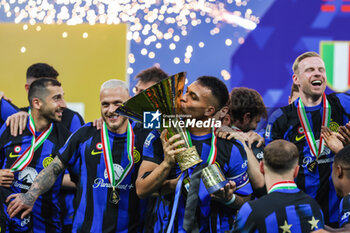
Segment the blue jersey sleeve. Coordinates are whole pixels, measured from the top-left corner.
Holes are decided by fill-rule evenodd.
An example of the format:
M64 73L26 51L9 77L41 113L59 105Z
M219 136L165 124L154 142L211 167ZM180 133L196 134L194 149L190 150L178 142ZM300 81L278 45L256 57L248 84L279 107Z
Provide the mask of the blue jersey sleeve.
M11 103L3 98L1 98L0 101L0 128L3 125L8 117L18 112L19 110L16 106Z
M73 116L71 123L69 131L72 133L79 129L80 127L84 125L84 121L82 117L77 113Z
M347 114L350 115L350 94L346 93L337 93L336 95L338 98L340 102L340 103Z
M160 139L160 135L158 131L154 130L148 134L148 135L144 143L143 150L143 159L149 161L159 164L163 161L164 156L163 155L162 144Z
M282 139L284 135L283 134L283 129L282 125L283 121L283 113L282 109L278 109L274 112L273 112L271 116L269 117L267 125L265 131L265 143L266 145L272 141L276 139Z
M231 180L235 182L236 184L237 189L236 193L244 195L248 195L252 193L252 188L249 182L249 177L247 171L247 157L244 150L239 150L237 146L233 146L231 152L230 160L229 162L227 171L226 172L225 171L227 180ZM244 153L243 155L241 154Z
M350 194L346 196L341 200L339 210L339 225L340 227L344 227L345 225L350 223Z

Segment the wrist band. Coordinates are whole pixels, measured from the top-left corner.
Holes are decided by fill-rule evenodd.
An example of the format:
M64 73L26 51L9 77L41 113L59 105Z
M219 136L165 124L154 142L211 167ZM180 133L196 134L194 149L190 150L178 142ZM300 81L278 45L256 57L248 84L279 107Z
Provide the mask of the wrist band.
M231 205L233 202L234 204L234 202L236 198L235 194L233 194L232 198L228 201L223 204L227 205Z

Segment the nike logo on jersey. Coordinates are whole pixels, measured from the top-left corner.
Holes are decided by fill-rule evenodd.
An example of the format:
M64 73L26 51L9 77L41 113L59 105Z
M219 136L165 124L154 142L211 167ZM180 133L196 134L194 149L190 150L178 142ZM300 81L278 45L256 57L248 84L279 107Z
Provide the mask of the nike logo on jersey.
M102 153L102 151L98 151L92 150L91 153L91 155L97 155Z
M297 135L295 139L297 142L304 138L305 137L305 133L304 135L300 136Z
M13 154L12 151L9 155L10 158L15 158L20 156L20 154Z

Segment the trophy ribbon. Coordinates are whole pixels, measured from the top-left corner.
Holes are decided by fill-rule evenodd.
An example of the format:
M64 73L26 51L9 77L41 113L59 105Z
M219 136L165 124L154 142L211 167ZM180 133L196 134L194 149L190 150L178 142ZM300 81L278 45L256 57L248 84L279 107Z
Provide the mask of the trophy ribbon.
M304 105L301 100L301 98L299 98L297 111L298 109L298 116L302 127L304 131L305 137L310 148L311 155L316 158L308 167L309 172L314 172L316 169L317 161L319 157L325 146L325 143L321 133L318 147L311 127L306 113ZM331 106L330 106L325 94L323 94L323 109L322 126L326 127L330 126L329 125L331 114Z
M101 132L101 138L102 142L104 159L108 176L108 178L111 184L112 188L111 196L110 197L110 201L111 203L116 205L120 201L120 197L116 190L116 188L125 178L131 171L134 165L134 158L133 154L134 142L134 133L131 125L129 121L128 120L127 133L127 153L129 162L122 174L116 182L116 180L114 171L113 160L109 139L107 126L105 122L103 122L103 126Z
M22 154L12 165L10 169L11 169L12 172L21 171L29 165L33 158L34 154L34 153L42 144L48 137L52 131L53 127L53 123L51 123L49 127L44 131L36 138L35 137L35 125L31 112L30 108L29 110L29 129L33 136L31 142L31 144Z

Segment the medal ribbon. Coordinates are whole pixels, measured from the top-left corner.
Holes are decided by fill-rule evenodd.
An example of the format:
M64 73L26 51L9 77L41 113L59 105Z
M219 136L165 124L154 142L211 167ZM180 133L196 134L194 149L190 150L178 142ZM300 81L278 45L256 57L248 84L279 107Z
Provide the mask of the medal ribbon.
M270 193L277 190L284 189L284 190L287 189L291 190L292 189L297 189L297 184L296 186L295 182L291 181L280 181L282 182L278 182L272 185L268 192L269 193Z
M206 161L208 165L213 164L214 164L216 159L217 153L217 145L216 128L213 128L212 131L211 145L211 149L209 153L207 161ZM190 134L188 130L186 128L186 131L187 137L189 141L189 145L192 147L192 142Z
M109 139L107 126L105 122L103 122L103 126L101 132L102 145L103 149L104 159L108 176L110 182L113 188L117 187L125 178L130 172L132 169L134 165L134 158L133 154L134 142L134 133L131 125L129 121L128 120L127 133L127 151L129 163L128 164L119 178L117 182L115 178L113 163L113 160L110 143Z
M31 114L31 110L29 108L29 129L33 136L31 142L31 144L23 153L12 165L10 169L13 172L21 171L29 165L33 158L34 154L35 151L41 146L43 142L47 139L51 132L53 127L53 123L51 123L49 127L44 131L36 138L35 137L35 124Z
M308 120L304 105L303 104L301 100L301 98L299 98L298 106L297 111L298 109L298 115L306 138L312 155L317 159L320 154L323 151L325 144L321 133L320 138L319 144L318 148L317 146L312 129ZM328 127L330 120L331 112L331 108L325 94L323 94L323 109L322 126Z

